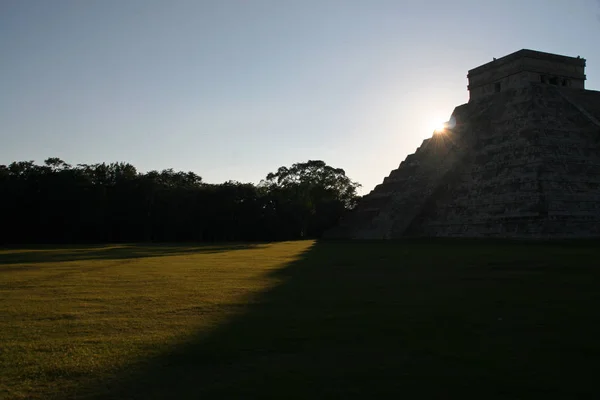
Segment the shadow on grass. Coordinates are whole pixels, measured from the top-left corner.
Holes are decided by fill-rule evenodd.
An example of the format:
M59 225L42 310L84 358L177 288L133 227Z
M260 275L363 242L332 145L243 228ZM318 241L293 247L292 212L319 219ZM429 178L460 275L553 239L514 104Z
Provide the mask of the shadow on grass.
M18 264L54 262L90 260L116 260L136 258L181 255L193 253L216 253L256 248L264 244L237 244L233 243L219 244L202 244L122 244L109 245L45 246L10 247L0 248L0 271L3 266Z
M455 398L467 396L482 398L588 398L596 393L596 368L600 358L599 268L600 250L595 246L490 244L374 242L328 242L316 244L297 261L276 272L283 280L282 284L256 297L244 312L205 336L199 335L157 357L132 366L115 377L89 389L93 399L122 398L232 399L265 398L373 398L405 395L409 398Z

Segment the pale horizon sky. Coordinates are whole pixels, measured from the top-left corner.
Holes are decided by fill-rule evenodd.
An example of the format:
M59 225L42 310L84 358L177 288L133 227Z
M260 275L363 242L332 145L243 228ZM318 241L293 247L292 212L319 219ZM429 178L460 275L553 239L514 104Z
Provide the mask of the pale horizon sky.
M317 159L345 169L348 176L363 185L362 193L367 193L432 133L434 121L448 118L455 107L468 101L466 74L469 69L524 48L586 58L586 88L600 91L600 2L596 0L417 1L349 0L154 1L150 0L3 0L0 6L0 164L29 160L41 163L48 157L59 157L71 164L123 161L133 164L140 171L172 169L195 172L210 184L232 180L257 183L280 166Z

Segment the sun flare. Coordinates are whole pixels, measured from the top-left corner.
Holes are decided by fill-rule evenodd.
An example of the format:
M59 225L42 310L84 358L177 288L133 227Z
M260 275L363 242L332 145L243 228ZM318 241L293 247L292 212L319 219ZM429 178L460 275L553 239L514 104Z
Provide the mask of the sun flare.
M435 134L441 133L445 131L447 125L447 121L443 119L437 118L439 119L433 119L432 121L431 128Z

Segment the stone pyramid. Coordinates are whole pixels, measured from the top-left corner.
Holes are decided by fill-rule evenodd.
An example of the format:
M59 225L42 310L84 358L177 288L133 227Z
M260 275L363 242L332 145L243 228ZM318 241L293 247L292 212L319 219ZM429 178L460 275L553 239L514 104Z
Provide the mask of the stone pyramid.
M335 228L326 235L331 238L386 239L405 237L501 237L524 238L572 238L600 236L600 92L585 90L584 59L526 50L522 50L469 71L470 102L455 108L446 129L429 138L379 185L361 200L357 207Z

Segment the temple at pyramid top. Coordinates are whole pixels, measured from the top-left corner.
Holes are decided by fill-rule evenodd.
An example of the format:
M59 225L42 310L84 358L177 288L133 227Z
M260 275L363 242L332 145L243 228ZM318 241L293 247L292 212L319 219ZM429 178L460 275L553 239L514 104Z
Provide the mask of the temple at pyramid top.
M479 99L495 93L502 92L508 89L513 89L528 86L532 83L542 83L559 86L580 89L584 89L586 60L579 57L571 57L524 49L499 58L468 71L468 88L470 95L470 101Z

